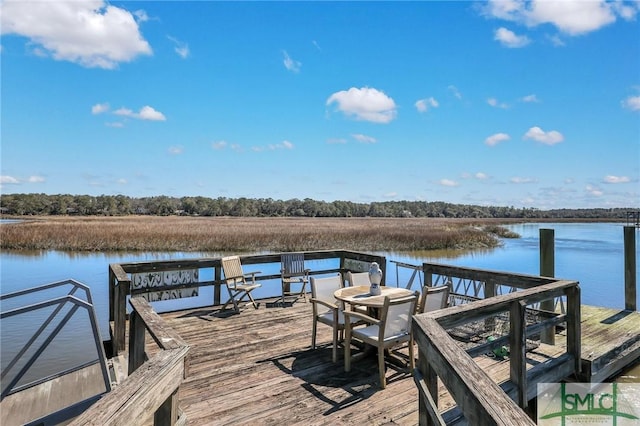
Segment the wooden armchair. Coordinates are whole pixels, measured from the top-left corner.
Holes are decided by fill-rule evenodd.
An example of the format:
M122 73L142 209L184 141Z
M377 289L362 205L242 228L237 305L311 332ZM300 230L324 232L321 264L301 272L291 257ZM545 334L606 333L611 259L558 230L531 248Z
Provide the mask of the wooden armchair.
M294 297L296 301L298 298L303 297L306 303L307 299L306 287L309 280L309 275L310 269L305 268L304 261L304 253L300 252L296 253L283 253L281 256L281 274L282 292L281 301L283 306L285 305L287 298ZM291 285L300 285L299 291L292 291Z
M434 287L424 286L422 290L422 294L417 313L423 313L445 308L449 305L449 300L450 287L446 285Z
M351 341L356 340L377 347L378 357L379 381L381 389L386 388L385 363L385 352L408 341L410 371L412 371L415 367L413 336L411 325L412 318L415 313L419 294L417 290L413 296L394 299L385 296L384 304L380 311L380 319L374 318L359 312L349 311L345 312L345 371L349 372L351 368ZM354 329L352 323L358 319L370 325Z
M229 300L223 306L221 310L225 309L229 303L232 303L236 312L240 311L239 303L246 298L253 305L256 310L259 307L250 293L257 288L261 287L261 284L257 283L255 277L260 271L245 273L244 274L239 256L229 256L221 259L222 267L225 279L226 286L229 294Z
M316 349L317 324L320 323L330 326L333 330L332 349L332 361L337 363L337 347L339 340L339 334L342 335L345 328L345 323L346 319L342 303L337 300L334 296L335 291L343 287L343 283L340 273L330 277L320 278L312 277L310 278L312 294L310 301L313 307L312 343L311 344L312 349ZM356 318L350 318L353 322L352 326L362 323L360 319Z

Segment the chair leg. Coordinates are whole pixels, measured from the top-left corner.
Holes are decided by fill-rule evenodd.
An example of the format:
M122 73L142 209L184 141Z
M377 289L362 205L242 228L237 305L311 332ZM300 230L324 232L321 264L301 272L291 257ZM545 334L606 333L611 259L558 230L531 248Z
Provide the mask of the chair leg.
M385 389L386 385L385 365L384 358L385 353L384 349L381 345L378 349L378 363L379 373L380 385L381 389Z
M338 330L336 326L334 326L333 329L333 336L332 355L332 359L333 363L337 363L337 356L338 336Z
M415 367L415 363L414 344L414 340L412 336L411 337L409 343L409 357L410 361L409 362L411 372L412 374Z
M314 316L312 328L312 340L311 347L312 349L316 349L316 340L317 322L315 316Z
M346 372L349 372L351 369L351 341L351 329L349 325L348 321L345 329L344 350L344 367Z
M255 309L259 309L259 306L255 301L251 295L250 292L247 292L246 294L248 298L251 302L253 305Z

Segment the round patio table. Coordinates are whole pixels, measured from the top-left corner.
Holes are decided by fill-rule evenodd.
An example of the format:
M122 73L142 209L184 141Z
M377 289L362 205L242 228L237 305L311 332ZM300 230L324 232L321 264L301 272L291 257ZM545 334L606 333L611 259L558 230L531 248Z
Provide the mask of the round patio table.
M369 286L355 286L351 287L346 287L336 290L334 293L335 298L351 305L359 305L374 309L383 307L385 295L393 299L411 296L415 293L409 289L385 286L380 286L381 291L381 295L373 295L369 292L370 288Z

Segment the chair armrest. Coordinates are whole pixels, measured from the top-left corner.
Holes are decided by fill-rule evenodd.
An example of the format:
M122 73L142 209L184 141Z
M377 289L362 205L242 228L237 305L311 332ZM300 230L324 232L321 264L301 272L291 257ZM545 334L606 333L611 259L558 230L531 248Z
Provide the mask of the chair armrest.
M322 305L330 309L336 310L337 312L338 308L336 305L333 305L322 300L313 298L311 298L308 300L312 303L314 303Z
M347 319L350 317L354 317L362 320L368 323L373 325L377 325L381 323L381 321L363 313L355 311L346 311L346 309L343 313Z

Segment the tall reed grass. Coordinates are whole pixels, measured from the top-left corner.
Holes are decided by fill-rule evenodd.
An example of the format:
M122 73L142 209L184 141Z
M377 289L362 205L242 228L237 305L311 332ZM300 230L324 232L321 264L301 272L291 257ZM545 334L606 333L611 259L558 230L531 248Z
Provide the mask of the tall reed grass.
M497 246L496 229L485 230L483 226L491 224L492 220L411 218L283 218L188 217L127 216L123 217L43 217L12 224L1 224L0 229L0 242L3 249L37 250L96 251L159 251L266 252L319 250L326 249L342 249L364 251L404 251L490 247Z

